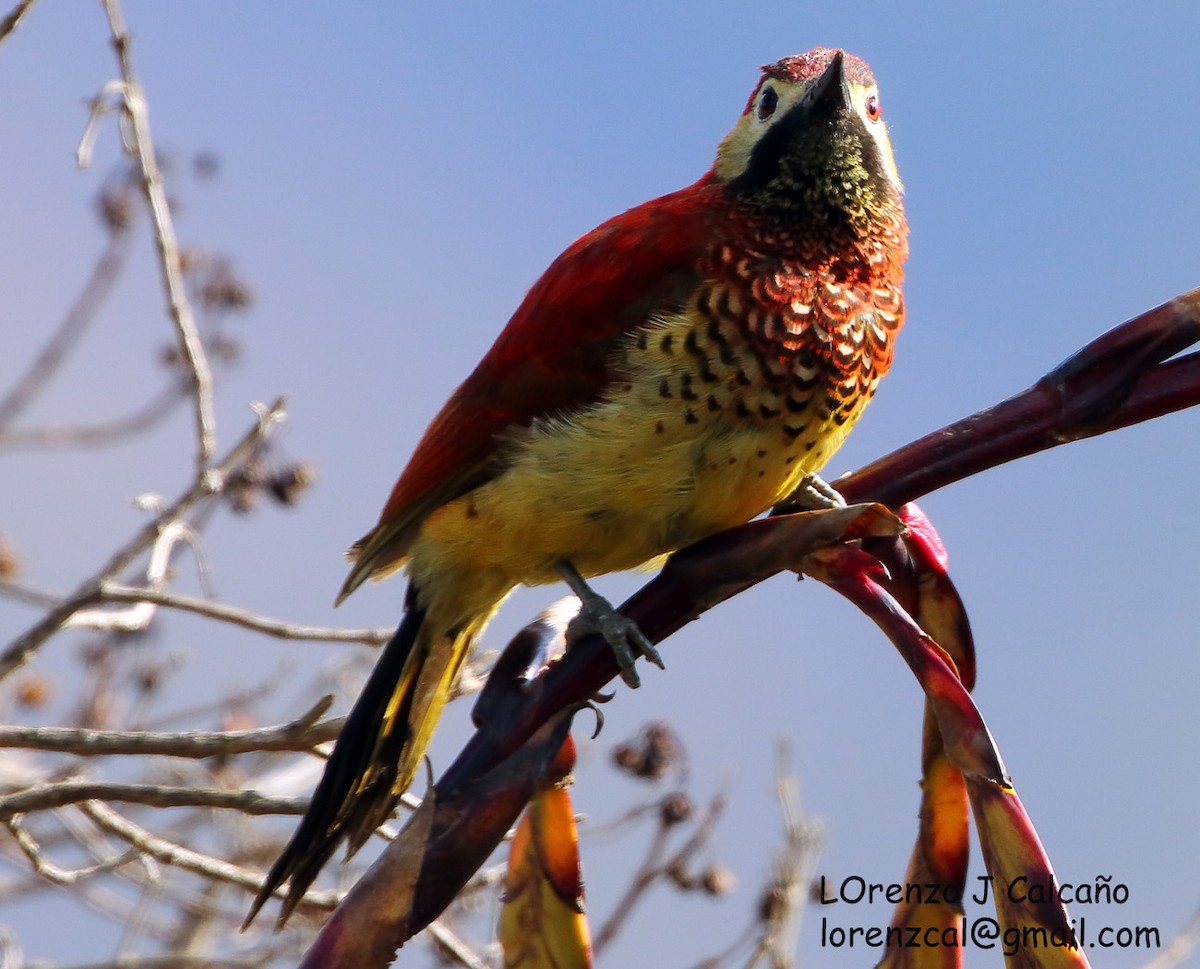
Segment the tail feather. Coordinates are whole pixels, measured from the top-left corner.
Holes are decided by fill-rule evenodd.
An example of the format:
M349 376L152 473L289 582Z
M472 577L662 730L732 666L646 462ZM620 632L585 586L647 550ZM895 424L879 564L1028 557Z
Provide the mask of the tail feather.
M249 925L268 898L286 881L290 880L278 922L284 923L344 838L349 858L391 814L417 770L461 664L488 615L477 616L449 633L426 621L426 610L418 605L414 587L410 586L406 612L350 713L306 813L294 835L268 873L244 923Z

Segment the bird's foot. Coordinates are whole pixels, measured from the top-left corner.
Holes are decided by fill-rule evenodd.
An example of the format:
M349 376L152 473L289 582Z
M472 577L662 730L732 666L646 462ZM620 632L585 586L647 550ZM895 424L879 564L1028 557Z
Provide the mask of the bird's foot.
M665 668L662 658L655 647L632 620L622 615L604 598L591 589L576 568L569 561L561 560L556 566L558 572L582 603L579 613L569 623L566 633L568 646L589 634L599 633L612 648L624 681L632 688L640 686L640 679L634 667L635 658L640 654L659 668Z
M815 473L808 473L791 493L774 508L775 513L784 513L804 511L827 510L846 507L847 503L840 493Z

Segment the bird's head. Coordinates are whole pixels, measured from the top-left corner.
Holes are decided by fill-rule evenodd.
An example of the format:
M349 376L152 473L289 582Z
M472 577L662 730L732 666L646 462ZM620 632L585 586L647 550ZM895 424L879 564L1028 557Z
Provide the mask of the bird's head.
M807 53L786 58L765 68L737 124L719 146L712 173L758 234L783 243L824 239L833 246L854 243L902 220L902 188L883 117L876 81L865 61L838 49L817 48Z

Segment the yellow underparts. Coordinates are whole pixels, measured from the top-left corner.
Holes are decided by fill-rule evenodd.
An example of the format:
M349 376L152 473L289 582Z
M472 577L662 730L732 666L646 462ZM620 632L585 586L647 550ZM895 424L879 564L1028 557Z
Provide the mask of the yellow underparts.
M743 351L733 362L721 363L717 346L695 336L699 328L682 315L655 325L628 347L626 381L618 381L608 398L568 420L540 423L513 436L505 469L496 479L431 513L410 549L409 570L418 586L466 616L493 605L516 585L558 582L553 563L565 557L586 576L644 566L659 556L714 533L752 519L790 493L807 473L818 470L840 445L861 407L841 427L816 412L825 399L819 392L802 413L789 412L776 393L760 388L758 365ZM783 424L804 429L797 436L784 433ZM709 362L697 368L697 350ZM691 332L694 352L683 349ZM760 408L779 415L764 418Z

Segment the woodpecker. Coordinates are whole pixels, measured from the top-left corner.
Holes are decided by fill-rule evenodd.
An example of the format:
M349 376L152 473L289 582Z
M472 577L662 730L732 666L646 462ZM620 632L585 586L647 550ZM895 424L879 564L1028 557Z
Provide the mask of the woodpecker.
M890 365L904 314L901 287L908 243L902 193L875 80L865 62L841 50L820 48L767 65L708 172L691 186L627 210L578 239L541 275L483 359L434 418L390 494L378 522L351 550L353 565L337 601L366 581L406 568L410 579L404 616L349 716L305 817L266 879L249 918L285 880L291 880L280 921L285 920L341 841L354 853L392 811L417 769L460 666L501 601L516 587L566 580L585 605L568 638L598 627L630 668L636 651L658 660L652 646L586 586L585 577L647 565L669 552L753 518L780 501L825 464L858 419Z

